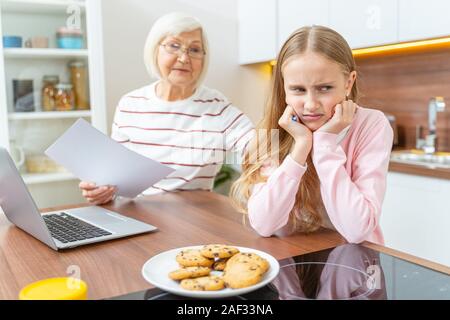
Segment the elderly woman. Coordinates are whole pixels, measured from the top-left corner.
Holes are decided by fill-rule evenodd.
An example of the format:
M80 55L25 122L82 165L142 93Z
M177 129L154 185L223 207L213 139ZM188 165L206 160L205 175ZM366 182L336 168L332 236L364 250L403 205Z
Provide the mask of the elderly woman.
M157 77L158 81L124 95L119 102L112 127L112 138L126 147L134 151L171 167L176 171L143 192L144 196L171 191L194 190L212 190L214 179L228 155L240 155L253 135L254 131L251 121L228 101L225 96L218 91L201 85L207 71L209 56L208 41L204 30L196 18L182 13L170 13L158 19L148 34L144 50L144 61L147 69L151 75ZM82 181L79 186L84 197L93 204L101 204L109 202L114 198L116 190L114 186L97 186L93 183Z

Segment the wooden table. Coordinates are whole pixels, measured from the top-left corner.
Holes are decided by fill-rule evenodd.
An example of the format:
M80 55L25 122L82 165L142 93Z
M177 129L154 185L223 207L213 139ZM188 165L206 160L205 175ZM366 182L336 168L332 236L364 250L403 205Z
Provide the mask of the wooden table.
M16 299L21 288L32 282L46 278L66 276L72 265L80 268L81 277L89 285L89 299L101 299L144 290L152 287L141 275L141 268L149 258L161 252L178 247L211 243L224 243L264 250L279 259L329 248L345 243L344 239L336 232L324 229L309 235L297 234L280 238L276 237L264 238L257 235L249 226L242 223L242 216L231 207L228 198L211 192L196 191L175 193L141 198L133 201L121 199L105 207L125 215L157 226L159 231L80 247L63 251L56 252L8 222L4 216L0 216L0 299ZM450 268L405 255L386 248L367 243L366 246L395 255L450 274ZM60 210L64 208L50 208L44 211Z

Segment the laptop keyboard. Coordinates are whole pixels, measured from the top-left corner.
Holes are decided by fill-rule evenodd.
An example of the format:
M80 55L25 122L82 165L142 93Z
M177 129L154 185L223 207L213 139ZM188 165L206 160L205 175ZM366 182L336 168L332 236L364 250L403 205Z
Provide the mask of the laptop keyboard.
M52 236L58 240L63 243L67 243L77 241L96 238L104 236L111 235L111 233L103 229L99 228L63 212L59 214L51 214L43 216L45 222Z

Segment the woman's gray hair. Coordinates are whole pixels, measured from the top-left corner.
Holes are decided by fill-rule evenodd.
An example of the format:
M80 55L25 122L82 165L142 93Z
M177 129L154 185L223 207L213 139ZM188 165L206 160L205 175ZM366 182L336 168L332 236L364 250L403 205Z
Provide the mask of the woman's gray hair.
M144 63L150 75L160 79L161 76L157 60L159 47L162 40L163 39L168 36L175 36L181 34L179 33L194 31L192 30L200 29L202 33L202 43L205 54L203 61L203 67L201 72L197 81L197 85L200 85L203 81L207 71L209 62L209 48L206 33L198 19L188 14L180 12L173 12L160 17L153 25L147 37L144 48Z

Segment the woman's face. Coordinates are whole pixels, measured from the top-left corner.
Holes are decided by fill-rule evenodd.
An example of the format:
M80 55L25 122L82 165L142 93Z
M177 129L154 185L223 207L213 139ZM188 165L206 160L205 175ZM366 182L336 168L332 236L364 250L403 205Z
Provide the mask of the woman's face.
M344 100L346 96L350 94L356 75L355 71L351 72L349 76L345 75L341 67L338 63L332 61L319 54L307 51L307 52L290 57L282 67L282 72L284 80L284 88L286 96L286 103L294 109L303 124L313 131L317 130L333 116L335 106Z
M158 51L157 61L160 73L163 79L174 85L185 87L186 86L195 86L203 67L203 57L199 58L193 58L189 56L188 51L203 51L202 34L201 29L197 29L193 31L180 33L179 35L173 36L168 36L162 39ZM170 46L172 48L182 47L179 53L170 53L165 49Z

